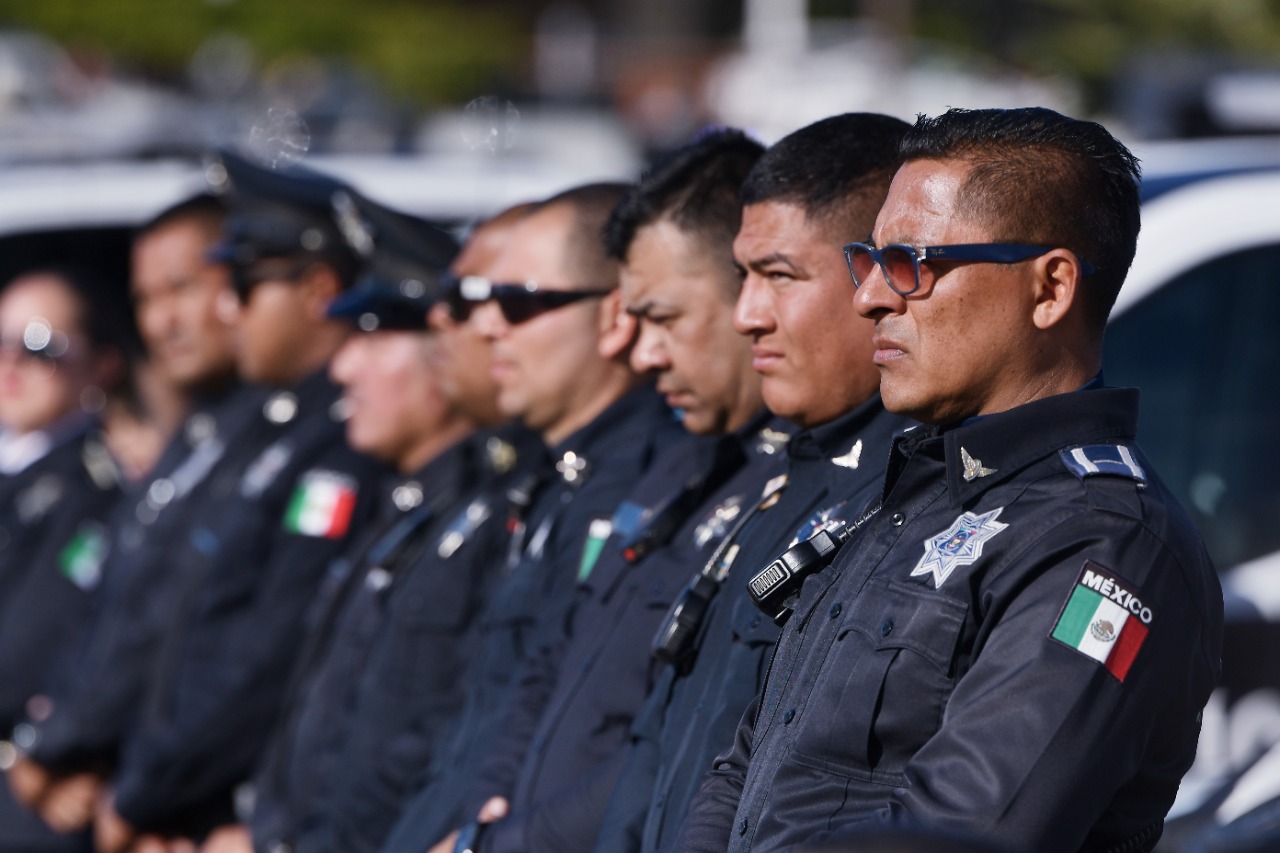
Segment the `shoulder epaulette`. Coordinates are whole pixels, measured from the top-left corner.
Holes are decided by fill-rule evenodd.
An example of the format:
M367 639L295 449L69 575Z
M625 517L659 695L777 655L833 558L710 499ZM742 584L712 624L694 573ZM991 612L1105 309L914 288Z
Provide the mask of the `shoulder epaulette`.
M1128 446L1123 444L1091 444L1060 450L1059 455L1066 467L1081 480L1093 476L1115 476L1127 478L1143 484L1147 483L1147 475Z

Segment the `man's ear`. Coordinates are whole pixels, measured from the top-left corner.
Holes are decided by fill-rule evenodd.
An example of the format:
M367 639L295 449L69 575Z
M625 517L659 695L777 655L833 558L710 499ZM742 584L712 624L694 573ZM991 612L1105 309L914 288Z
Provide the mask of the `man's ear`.
M601 299L599 315L599 328L598 349L602 357L609 360L627 361L630 348L634 342L637 328L637 319L623 309L620 290L615 289Z
M301 288L308 316L312 319L324 320L328 306L343 290L342 283L335 269L326 263L316 262L307 267L297 278L295 286Z
M1075 254L1065 249L1054 249L1034 260L1034 302L1032 319L1035 326L1043 331L1061 323L1073 311L1078 314L1080 309L1083 274L1079 260Z

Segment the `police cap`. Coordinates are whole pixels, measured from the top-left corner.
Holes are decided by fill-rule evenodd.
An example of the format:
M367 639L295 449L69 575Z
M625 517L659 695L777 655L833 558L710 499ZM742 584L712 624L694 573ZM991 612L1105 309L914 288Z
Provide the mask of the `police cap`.
M338 227L352 249L365 258L355 287L339 296L329 307L329 317L349 320L363 330L420 330L425 328L427 311L441 297L449 282L448 268L458 251L458 244L450 235L421 219L386 208L352 191L335 193L332 203Z

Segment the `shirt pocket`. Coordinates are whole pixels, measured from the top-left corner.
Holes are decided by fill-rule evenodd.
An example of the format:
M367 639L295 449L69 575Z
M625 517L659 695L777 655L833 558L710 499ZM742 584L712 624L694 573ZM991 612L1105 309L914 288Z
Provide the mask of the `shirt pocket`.
M968 604L925 588L892 580L871 580L846 611L811 694L802 727L792 749L798 762L867 781L896 785L904 784L902 772L908 760L939 727L946 700L954 684L954 655L968 611Z

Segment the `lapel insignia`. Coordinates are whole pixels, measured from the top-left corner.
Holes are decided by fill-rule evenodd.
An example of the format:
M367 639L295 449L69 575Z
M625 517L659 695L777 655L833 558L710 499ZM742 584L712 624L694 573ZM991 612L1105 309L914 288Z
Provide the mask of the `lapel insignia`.
M761 502L758 507L759 512L766 510L777 504L781 498L781 494L789 479L787 474L781 474L769 480L764 487L762 494Z
M768 455L774 455L784 450L791 436L787 433L769 428L765 428L759 433L756 445L756 452Z
M836 457L831 460L835 465L851 469L858 469L863 446L862 440L858 439L846 454Z
M571 485L582 485L589 473L589 463L586 458L577 454L573 451L566 451L562 458L556 462L555 467L565 482Z
M517 460L517 452L514 445L496 436L491 436L486 440L485 449L491 467L497 474L505 474L514 466Z
M981 461L972 457L966 449L961 447L961 460L964 468L963 477L966 482L970 482L976 479L995 473L997 469L989 468L983 466Z
M274 394L264 403L263 412L269 422L279 425L283 425L294 419L298 411L298 401L296 395L286 391L282 391Z
M940 588L957 566L974 564L981 556L984 543L1006 528L1007 524L996 521L1004 507L1000 507L987 513L977 514L967 512L958 517L949 528L924 543L925 553L912 571L911 577L932 575L936 588Z

